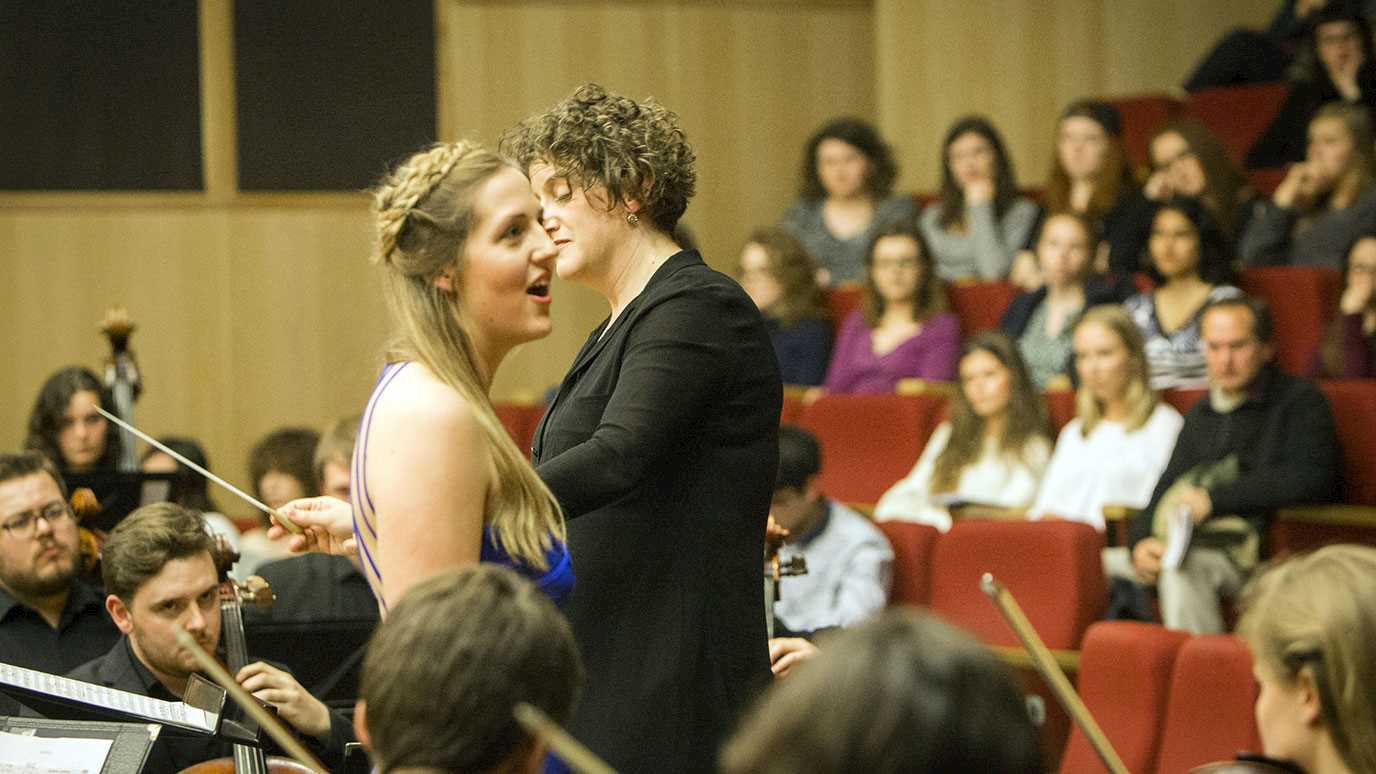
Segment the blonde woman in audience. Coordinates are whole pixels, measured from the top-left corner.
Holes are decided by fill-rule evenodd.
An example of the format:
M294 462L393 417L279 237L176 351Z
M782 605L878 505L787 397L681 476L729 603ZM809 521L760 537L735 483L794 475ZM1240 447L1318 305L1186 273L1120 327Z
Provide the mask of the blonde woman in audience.
M1044 283L1038 290L1025 292L1014 298L1000 320L1000 328L1016 341L1035 385L1041 389L1068 372L1071 362L1071 330L1084 309L1099 304L1120 302L1130 295L1128 283L1111 278L1090 276L1094 228L1081 216L1072 212L1060 212L1050 216L1043 222L1036 246L1037 263Z
M1002 333L988 332L967 342L959 363L960 388L952 407L952 419L937 426L912 472L886 492L875 507L875 519L926 523L946 532L957 517L1022 518L1026 508L1033 504L1051 452L1044 406L1012 341Z
M1266 756L1293 763L1308 774L1342 774L1376 771L1376 583L1376 548L1352 545L1331 545L1277 564L1257 577L1245 592L1238 632L1252 650L1255 676L1261 687L1254 713Z
M798 240L780 228L761 228L752 233L739 258L736 277L764 316L779 365L783 384L812 386L821 384L826 372L832 345L832 327L827 315L825 294L816 281L817 264Z
M1238 253L1244 265L1287 264L1341 268L1346 249L1359 236L1376 226L1376 150L1373 146L1372 121L1366 109L1358 104L1332 103L1321 108L1310 122L1306 160L1292 166L1271 199L1259 201L1239 238Z
M960 341L959 323L954 314L947 313L944 286L935 274L932 256L919 231L910 223L892 223L880 229L865 256L864 304L842 323L825 382L827 393L891 393L899 381L908 377L933 381L952 381L955 375L955 363Z
M1140 193L1121 140L1121 118L1117 110L1107 103L1082 99L1068 106L1057 123L1053 166L1048 178L1044 202L1049 212L1072 211L1082 215L1094 226L1097 239L1093 264L1097 272L1130 275L1137 270L1138 250L1148 225L1141 219ZM1034 289L1042 283L1032 254L1024 251L1016 260L1011 280L1028 289Z
M997 280L1007 276L1016 253L1028 244L1039 215L1039 206L1019 193L1012 165L1000 135L989 120L981 116L966 116L956 121L948 131L942 145L942 178L940 196L923 210L920 220L921 231L932 249L938 274L948 280L966 278Z
M799 199L784 213L780 226L800 240L809 253L821 263L823 284L859 281L862 275L865 251L879 227L897 221L912 221L918 214L911 196L891 194L897 174L897 166L888 145L872 125L855 117L841 117L831 121L819 129L806 143L801 166L801 189Z
M1135 295L1124 303L1125 308L1142 334L1151 371L1151 389L1196 389L1206 387L1207 381L1199 324L1204 307L1211 300L1241 295L1241 291L1230 283L1233 275L1226 243L1213 218L1198 199L1175 197L1161 206L1153 220L1149 246L1152 263L1150 274L1157 285L1153 290Z
M1060 518L1087 523L1101 531L1105 528L1103 510L1105 505L1120 505L1139 509L1146 506L1174 447L1183 420L1177 410L1161 402L1148 385L1148 365L1140 332L1121 307L1104 305L1089 309L1074 327L1074 360L1079 382L1076 398L1076 415L1061 432L1035 502L1028 514L1029 519Z

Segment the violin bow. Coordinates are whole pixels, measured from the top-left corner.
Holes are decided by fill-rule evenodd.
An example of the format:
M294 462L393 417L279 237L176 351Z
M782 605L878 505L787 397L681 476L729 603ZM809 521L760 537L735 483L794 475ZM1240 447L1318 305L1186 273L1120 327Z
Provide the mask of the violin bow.
M528 733L534 737L547 743L550 749L574 771L580 774L616 774L614 769L571 735L538 708L526 702L517 702L513 708L513 715L518 723Z
M1050 686L1060 702L1085 734L1092 747L1111 774L1131 774L1045 645L1011 593L988 572L981 578L981 589L992 601L1028 652L1037 670Z
M95 409L108 420L128 431L157 449L257 508L269 514L293 534L302 534L302 528L276 510L272 508L182 455L115 415L98 406Z
M191 654L211 678L225 690L288 754L307 767L321 774L328 774L328 769L302 745L300 741L275 717L260 706L257 700L235 681L225 668L212 655L208 653L179 625L173 624L177 643Z

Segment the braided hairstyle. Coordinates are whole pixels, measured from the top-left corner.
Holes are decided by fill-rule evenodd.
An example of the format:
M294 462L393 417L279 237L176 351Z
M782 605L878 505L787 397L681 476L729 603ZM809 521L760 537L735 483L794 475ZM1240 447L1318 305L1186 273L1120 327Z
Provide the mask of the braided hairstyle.
M456 295L437 288L435 280L444 270L463 271L463 247L474 223L474 194L494 174L511 166L500 157L476 142L439 143L410 157L388 175L374 193L377 224L377 248L372 260L383 268L384 290L397 332L386 356L388 362L413 361L421 363L470 404L489 443L494 475L484 508L484 519L507 554L541 570L548 569L545 553L551 546L551 535L563 541L565 534L561 512L555 498L528 463L499 420L487 394L488 379L480 369L471 338L461 322L463 313Z

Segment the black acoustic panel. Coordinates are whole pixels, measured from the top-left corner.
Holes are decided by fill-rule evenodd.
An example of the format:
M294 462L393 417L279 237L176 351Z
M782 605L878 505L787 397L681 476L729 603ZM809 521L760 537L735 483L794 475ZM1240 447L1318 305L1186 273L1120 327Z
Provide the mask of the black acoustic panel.
M382 3L351 0L238 0L235 4L235 28L239 187L248 191L354 190L374 185L388 165L436 138L434 0L388 0Z
M0 190L185 190L202 188L197 0L6 0L0 4L0 166Z

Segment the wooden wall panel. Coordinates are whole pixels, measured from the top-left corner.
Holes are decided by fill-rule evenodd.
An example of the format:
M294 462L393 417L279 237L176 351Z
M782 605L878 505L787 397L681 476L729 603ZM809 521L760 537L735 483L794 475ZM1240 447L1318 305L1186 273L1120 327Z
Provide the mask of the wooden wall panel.
M1220 35L1237 26L1264 26L1276 4L1270 0L1221 0L1203 4L1189 0L977 0L957 4L940 0L875 0L878 111L881 125L903 163L900 186L913 190L931 190L939 185L941 140L948 125L960 115L977 111L992 117L1006 138L1021 183L1039 186L1050 169L1054 122L1063 105L1082 96L1172 92Z

